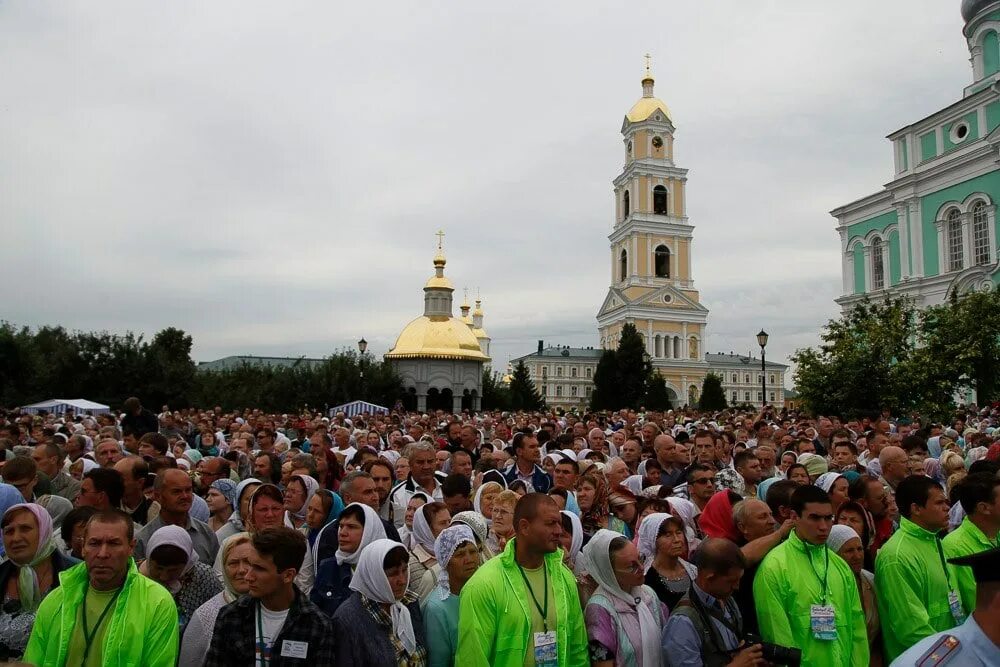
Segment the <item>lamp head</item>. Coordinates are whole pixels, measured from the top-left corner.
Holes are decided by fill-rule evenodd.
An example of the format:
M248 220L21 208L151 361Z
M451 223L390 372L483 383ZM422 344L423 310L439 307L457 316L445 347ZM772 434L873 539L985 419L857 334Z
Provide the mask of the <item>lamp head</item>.
M757 340L760 347L764 348L767 344L769 336L763 329L757 334Z

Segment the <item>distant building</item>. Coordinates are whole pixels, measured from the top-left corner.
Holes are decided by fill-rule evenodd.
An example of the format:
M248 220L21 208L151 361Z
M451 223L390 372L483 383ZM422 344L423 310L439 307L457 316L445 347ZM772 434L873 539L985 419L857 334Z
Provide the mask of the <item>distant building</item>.
M523 361L536 388L550 408L568 410L588 408L593 389L593 377L603 350L598 348L574 348L566 346L551 346L545 347L543 341L538 341L538 349L534 353L513 359L511 363L516 366L518 362Z
M785 391L784 407L790 410L798 410L801 406L801 400L797 391L793 389Z
M767 395L765 400L762 388L762 374L760 360L752 356L739 355L731 353L708 353L705 358L711 372L722 377L722 385L727 401L730 405L745 404L759 405L766 400L767 405L782 406L785 400L784 377L789 366L765 360L765 378Z
M830 212L837 220L842 261L842 296L836 300L845 312L867 297L895 296L911 298L918 307L941 304L951 292L990 291L1000 280L1000 258L998 254L997 202L1000 197L1000 86L1000 4L994 0L965 0L961 7L973 76L959 100L888 135L895 160L892 179L875 193L842 206Z
M221 371L239 368L244 365L253 366L286 367L305 366L311 367L324 363L325 359L301 357L268 357L248 355L235 355L221 358L213 361L199 362L196 368L200 371Z

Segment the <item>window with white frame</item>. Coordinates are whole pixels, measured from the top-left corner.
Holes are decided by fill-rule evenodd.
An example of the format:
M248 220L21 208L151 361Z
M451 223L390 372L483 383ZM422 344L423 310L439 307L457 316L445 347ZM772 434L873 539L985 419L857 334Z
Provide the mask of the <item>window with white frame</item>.
M738 383L738 375L735 373L733 373L732 376L732 382L734 383Z
M731 398L732 403L736 404L738 401L738 393L734 391Z
M571 395L572 397L576 397L577 395L577 385L576 387L575 385L571 387Z
M775 392L770 392L769 397L769 401L773 403L776 399L776 397Z
M872 240L870 250L872 261L872 290L880 290L885 288L885 271L883 255L883 247L882 240L877 237Z
M591 367L587 367L586 370L586 378L588 378L588 379L592 377L592 369Z
M560 386L556 386L556 396L562 396L562 387Z
M979 201L973 206L972 213L972 228L973 258L975 266L990 264L989 218L987 206L983 201Z
M948 245L948 267L949 271L960 271L963 267L963 241L961 213L957 209L953 209L948 213L946 230Z
M769 384L774 384L775 382L775 376L774 374L770 374L769 377Z
M747 392L744 392L744 402L749 403L750 401L750 397L751 395L749 391L745 391Z
M571 376L572 378L576 378L577 376L577 369L576 367L572 367L571 370Z

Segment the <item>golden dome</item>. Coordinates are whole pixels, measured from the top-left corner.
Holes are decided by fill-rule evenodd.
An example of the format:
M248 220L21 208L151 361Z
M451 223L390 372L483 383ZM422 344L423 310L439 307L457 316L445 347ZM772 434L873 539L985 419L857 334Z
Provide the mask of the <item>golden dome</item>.
M654 79L651 71L650 56L646 54L645 74L642 80L643 95L632 107L626 115L628 121L634 123L644 121L657 111L661 111L668 120L672 120L669 110L665 103L653 95Z
M487 338L488 336L487 332L482 328L472 328L471 330L474 335L477 339L483 338Z
M426 358L441 359L454 359L489 362L489 357L483 353L473 332L465 323L455 317L443 318L422 316L413 320L403 329L394 346L384 357L388 359Z
M454 289L453 283L445 276L432 275L425 284L424 289L431 288L447 289L453 291Z

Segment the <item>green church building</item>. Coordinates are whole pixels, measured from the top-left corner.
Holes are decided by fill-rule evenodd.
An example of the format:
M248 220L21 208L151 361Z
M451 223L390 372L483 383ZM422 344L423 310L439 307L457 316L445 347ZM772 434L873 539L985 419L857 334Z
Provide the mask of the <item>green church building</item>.
M961 7L965 36L971 56L973 79L960 100L889 135L894 155L895 175L879 192L840 207L830 212L838 221L842 254L843 295L837 301L845 311L866 296L908 296L920 307L942 303L952 291L991 290L1000 282L998 255L997 203L1000 199L1000 23L1000 0L963 0Z

